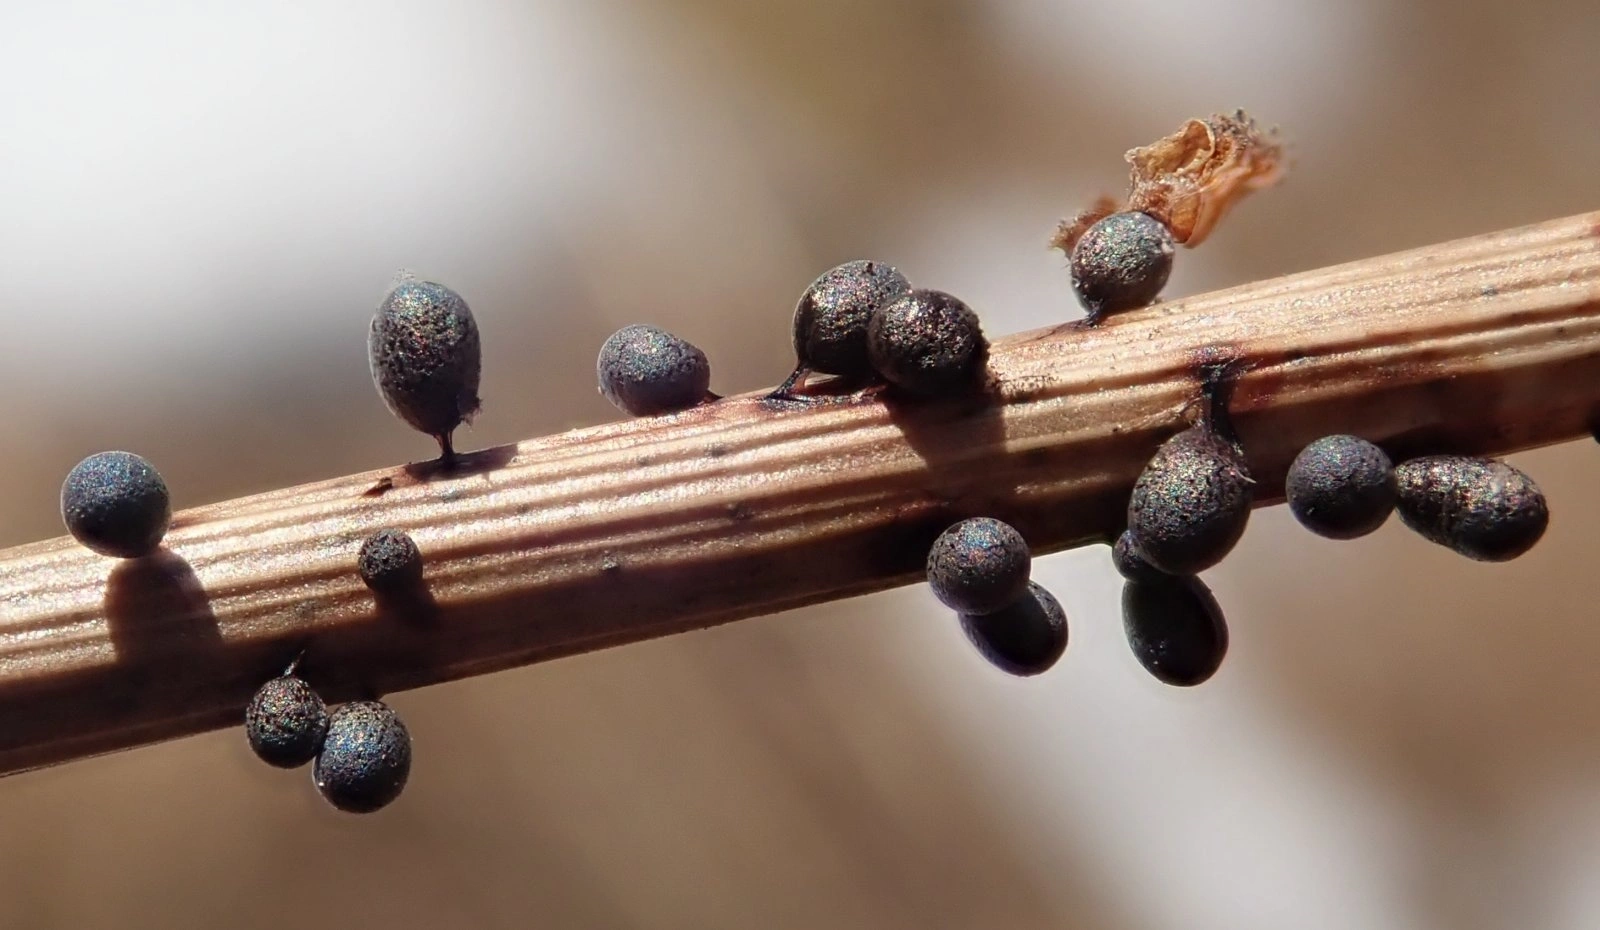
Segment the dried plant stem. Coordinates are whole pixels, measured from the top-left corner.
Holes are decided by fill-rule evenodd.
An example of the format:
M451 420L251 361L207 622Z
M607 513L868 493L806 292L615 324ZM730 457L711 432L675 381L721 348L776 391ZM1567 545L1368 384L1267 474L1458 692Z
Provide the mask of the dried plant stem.
M463 457L452 474L390 468L179 513L162 557L119 565L61 538L0 553L0 770L9 772L236 723L251 691L306 648L302 671L332 699L403 689L864 593L916 580L930 539L954 518L985 513L1013 522L1040 552L1102 540L1119 530L1129 487L1158 441L1182 425L1204 364L1237 358L1247 365L1232 406L1265 502L1277 496L1288 461L1307 440L1332 432L1355 432L1401 453L1442 450L1500 453L1579 436L1600 407L1600 214L1591 214L1166 303L1089 330L1072 324L997 341L989 395L973 402L916 406L859 394L801 407L766 405L758 395L730 398L675 417L615 423ZM406 528L424 551L430 604L380 605L353 569L361 539L385 525Z

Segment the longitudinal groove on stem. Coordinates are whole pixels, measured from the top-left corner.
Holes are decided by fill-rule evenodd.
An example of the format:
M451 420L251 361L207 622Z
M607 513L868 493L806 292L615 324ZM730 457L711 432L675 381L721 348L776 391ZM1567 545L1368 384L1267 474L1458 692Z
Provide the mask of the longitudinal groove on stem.
M1158 441L1182 426L1202 365L1234 359L1248 367L1234 395L1233 412L1265 502L1277 497L1286 465L1306 441L1329 432L1352 432L1385 444L1397 456L1424 451L1503 452L1578 436L1600 408L1600 214L1591 214L1198 296L1117 317L1096 330L1067 325L996 341L988 396L946 405L899 404L868 393L801 408L767 406L757 393L669 417L609 424L468 456L451 476L395 467L185 511L175 517L163 557L118 565L61 538L0 553L0 771L11 771L237 723L251 691L306 646L302 672L332 699L397 690L877 590L916 579L929 542L955 518L990 514L1015 524L1041 553L1104 538L1119 530L1128 489ZM407 529L423 550L432 608L419 618L380 607L355 575L356 552L367 533L389 525Z

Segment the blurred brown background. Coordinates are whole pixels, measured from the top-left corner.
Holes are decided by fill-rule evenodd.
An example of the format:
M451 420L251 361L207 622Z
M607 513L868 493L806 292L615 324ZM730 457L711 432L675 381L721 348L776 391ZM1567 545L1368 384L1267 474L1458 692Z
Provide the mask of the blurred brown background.
M1247 201L1202 249L1183 253L1169 294L1177 295L1600 207L1600 6L1588 1L1519 4L1294 0L925 0L285 3L127 5L90 1L0 5L0 171L5 497L0 504L0 545L57 535L56 488L73 461L100 448L132 448L156 461L183 506L430 455L431 443L387 416L368 381L362 344L368 315L400 268L447 283L468 297L486 338L484 412L462 445L486 446L614 417L593 389L592 352L621 323L654 321L705 347L723 393L773 384L787 372L792 302L816 273L845 258L876 257L968 300L999 334L1077 314L1061 259L1043 247L1056 219L1124 181L1121 153L1210 111L1242 106L1291 132L1295 169L1282 188ZM925 590L906 590L393 697L416 738L414 779L398 804L365 820L333 813L306 777L257 764L236 730L0 781L0 927L1195 928L1576 928L1600 925L1600 688L1591 589L1600 451L1586 442L1517 457L1545 486L1556 515L1545 542L1509 566L1472 565L1390 526L1343 546L1301 533L1281 510L1259 513L1240 551L1209 577L1231 618L1234 648L1219 677L1192 693L1165 689L1140 672L1122 643L1115 577L1103 548L1044 558L1034 570L1070 611L1073 642L1063 663L1041 680L1013 681L983 664Z

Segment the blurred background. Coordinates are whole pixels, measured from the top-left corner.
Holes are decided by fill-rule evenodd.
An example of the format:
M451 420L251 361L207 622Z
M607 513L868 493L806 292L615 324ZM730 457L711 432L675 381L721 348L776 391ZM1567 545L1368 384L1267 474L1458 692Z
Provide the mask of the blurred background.
M1181 253L1169 297L1600 207L1600 6L1590 2L1187 0L679 0L144 4L9 1L0 6L1 395L7 399L0 546L59 535L56 488L74 461L100 448L131 448L158 463L181 507L432 455L432 444L385 413L363 359L366 321L400 269L447 283L469 299L485 337L484 412L460 445L494 445L616 417L594 391L593 354L606 334L629 321L660 323L706 348L723 393L775 384L790 368L789 313L814 275L846 258L875 257L969 301L997 334L1077 316L1062 258L1044 247L1057 219L1126 183L1122 153L1209 112L1240 107L1285 127L1295 147L1287 183L1243 203L1200 250ZM0 780L0 926L23 927L1132 928L1585 928L1600 925L1600 684L1591 598L1600 450L1588 442L1516 456L1550 495L1555 516L1545 542L1518 563L1477 566L1391 525L1354 545L1310 537L1280 509L1258 513L1242 547L1208 579L1228 611L1234 647L1217 678L1193 692L1163 688L1136 666L1121 636L1117 580L1103 546L1044 558L1034 570L1069 610L1073 641L1062 664L1038 680L1012 680L984 664L926 590L909 589L394 696L414 735L417 761L405 797L368 819L334 814L307 782L255 762L237 729Z

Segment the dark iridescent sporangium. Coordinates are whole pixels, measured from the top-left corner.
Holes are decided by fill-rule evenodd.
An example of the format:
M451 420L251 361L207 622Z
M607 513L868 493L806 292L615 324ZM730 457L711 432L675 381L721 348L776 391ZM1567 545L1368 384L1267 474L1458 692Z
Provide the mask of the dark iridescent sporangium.
M607 338L597 356L596 369L601 393L619 409L634 416L651 416L681 411L697 405L706 399L710 383L710 364L703 350L671 333L648 324L629 324Z
M989 346L976 313L961 300L943 292L931 290L912 290L873 314L868 331L868 351L875 373L907 393L929 397L959 394L979 387L987 363Z
M1231 444L1214 434L1209 426L1199 425L1180 432L1162 444L1135 483L1127 511L1127 527L1139 547L1139 553L1156 568L1172 574L1195 574L1219 563L1241 538L1249 517L1254 488L1242 456Z
M158 547L169 525L171 512L168 490L161 476L149 462L134 453L113 451L98 453L84 459L71 470L62 487L60 502L63 520L71 535L86 547L99 554L124 558L133 558L149 554Z
M245 729L249 743L258 757L272 765L285 768L297 767L310 761L322 747L329 720L325 704L308 683L297 677L286 675L269 681L258 690L246 709Z
M367 585L374 590L392 591L408 588L421 580L423 563L420 550L409 535L397 529L383 529L374 533L363 542L358 554L357 564L358 572Z
M1145 213L1125 212L1106 217L1089 228L1074 248L1071 258L1074 288L1093 319L1115 312L1146 306L1155 300L1167 281L1173 266L1175 247L1173 237L1164 224Z
M388 294L373 317L369 335L369 362L374 382L389 409L414 428L431 436L446 436L478 411L481 350L477 325L464 299L448 288L432 282L412 280L402 282Z
M1031 571L1031 554L1022 536L1010 525L992 518L973 518L961 522L945 530L931 546L926 565L927 577L934 594L947 606L962 613L981 614L996 611L1008 606L1025 594Z
M1351 435L1333 435L1320 438L1307 445L1292 462L1285 480L1286 497L1292 514L1307 528L1320 535L1336 539L1353 539L1375 531L1388 519L1396 504L1396 487L1392 463L1387 455L1374 444Z
M868 328L873 313L910 290L909 282L896 268L881 262L858 260L836 266L817 278L805 291L797 304L793 319L793 340L799 364L813 371L855 378L867 378L873 373L867 345Z
M341 810L354 813L368 813L384 807L398 797L408 780L412 752L409 734L401 719L385 704L374 700L341 705L332 713L322 750L317 757L312 772L315 785L329 803Z
M1030 581L1022 597L1002 610L982 615L959 614L960 623L967 638L990 663L1002 670L1017 676L1035 676L1054 666L1064 653L1068 643L1068 622L1064 610L1057 599L1041 585Z
M1544 495L1528 475L1501 461L1483 458L1451 456L1432 456L1406 461L1395 469L1399 501L1398 508L1403 522L1425 538L1478 561L1506 561L1527 552L1543 536L1550 516Z

